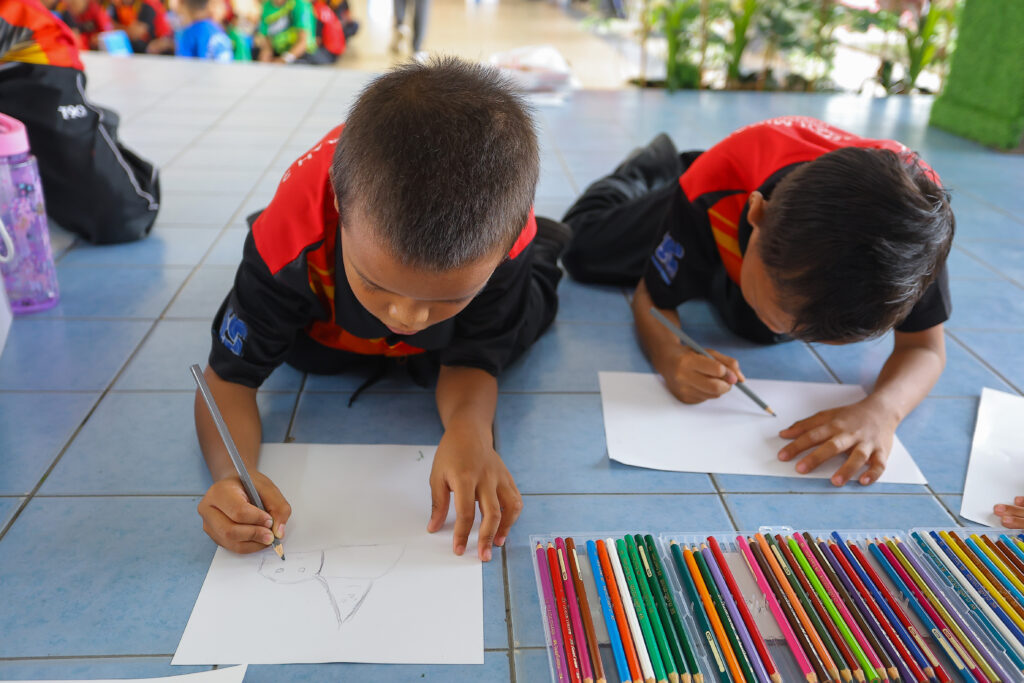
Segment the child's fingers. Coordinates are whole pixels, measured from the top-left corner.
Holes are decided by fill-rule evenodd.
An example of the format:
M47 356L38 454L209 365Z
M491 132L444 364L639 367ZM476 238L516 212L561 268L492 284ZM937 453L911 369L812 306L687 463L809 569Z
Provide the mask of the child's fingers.
M713 356L733 374L738 381L745 381L745 377L741 371L738 360L720 353L709 348L707 352Z
M260 495L267 510L273 520L273 532L279 538L283 537L284 530L284 526L290 517L291 511L291 507L278 488L267 479L266 483L261 486L259 490Z
M882 450L876 449L872 454L869 460L869 466L867 470L859 479L860 484L865 486L874 483L881 475L884 471L886 464L886 455Z
M733 385L721 379L712 378L701 374L692 374L688 382L691 391L698 393L700 397L706 400L718 397L728 392Z
M794 439L810 429L822 423L825 417L820 413L814 415L796 422L778 433L780 437L788 439Z
M224 491L224 495L219 496L211 502L212 506L221 512L236 524L240 524L270 527L271 523L271 515L252 504L249 500L240 482L233 482L234 486Z
M427 528L428 532L433 533L442 528L447 518L450 505L450 490L445 482L440 481L431 481L431 515Z
M513 484L499 486L498 493L499 503L502 510L502 517L494 539L495 546L503 546L508 535L510 529L521 513L523 508L522 496Z
M456 519L453 537L453 547L455 554L461 556L464 552L468 543L468 538L474 522L476 502L475 497L475 488L471 485L462 485L454 490Z
M730 384L735 383L736 379L736 375L725 365L717 360L694 353L691 357L688 364L690 369L699 374L708 377L722 380Z
M846 451L855 444L852 435L840 433L824 440L796 465L796 471L801 474L806 474L832 458ZM849 458L846 463L840 468L841 476L838 472L833 478L833 483L840 479L844 482L849 476L852 465ZM857 472L867 459L867 454L865 453L862 461L852 471Z
M273 541L273 535L269 529L263 526L241 525L235 523L218 509L211 507L205 510L203 516L204 523L203 527L205 532L219 545L238 553L250 553L264 548Z
M1003 525L1007 528L1016 529L1024 529L1024 498L1018 496L1015 500L1016 505L1012 505L1000 504L993 507L995 514L999 516Z
M780 460L786 461L791 459L801 453L826 441L834 435L834 428L826 424L814 427L804 432L781 450L778 456Z
M857 473L868 463L872 452L870 445L859 443L854 445L848 457L831 478L831 483L835 486L840 487L855 478ZM850 448L852 437L843 443L847 446L845 450ZM841 435L829 441L829 444L840 439L845 435ZM843 452L842 450L836 450L837 454Z
M496 490L493 486L486 486L479 489L479 504L481 512L481 520L478 535L478 553L480 560L486 562L491 560L493 541L503 513L502 513Z

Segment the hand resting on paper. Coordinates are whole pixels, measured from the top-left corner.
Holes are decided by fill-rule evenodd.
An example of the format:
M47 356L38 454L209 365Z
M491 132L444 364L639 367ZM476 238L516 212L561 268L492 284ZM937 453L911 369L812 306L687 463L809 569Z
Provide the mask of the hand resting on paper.
M250 553L262 550L272 543L274 537L283 538L285 525L291 513L291 507L275 484L259 471L250 470L252 479L267 512L262 511L248 500L240 479L236 476L225 477L212 485L198 505L198 511L202 518L204 531L219 545L238 553Z
M478 537L478 555L482 561L491 561L493 544L502 547L512 525L522 510L522 497L511 475L498 453L493 449L493 438L489 429L479 430L469 426L452 425L445 431L435 455L430 480L432 508L428 531L432 533L441 529L448 517L450 497L454 494L456 519L453 536L453 551L461 556L465 551L473 524L478 500L481 513L481 519Z
M802 475L811 471L837 455L848 454L846 460L831 478L832 485L841 486L855 477L862 468L868 467L858 480L863 485L870 485L884 472L899 421L883 410L869 397L850 405L823 411L794 424L778 433L783 438L793 440L778 453L779 460L788 461L807 451L811 451L796 464L796 471Z
M1014 499L1014 504L996 504L993 509L994 513L1000 517L1001 521L1005 527L1015 529L1024 529L1024 496L1019 496Z

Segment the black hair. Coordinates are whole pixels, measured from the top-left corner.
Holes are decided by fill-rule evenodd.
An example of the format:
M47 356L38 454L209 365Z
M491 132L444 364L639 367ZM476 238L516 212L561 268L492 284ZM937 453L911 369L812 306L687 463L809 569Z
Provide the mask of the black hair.
M339 204L343 226L355 215L368 222L393 256L406 265L437 271L459 267L501 250L509 250L528 220L539 172L539 155L536 131L527 105L506 78L493 68L452 57L434 57L426 63L407 63L375 79L364 89L353 106L337 146L331 169L332 182Z
M915 153L850 147L832 151L790 172L772 192L759 230L758 249L769 275L780 290L782 308L795 317L792 334L805 341L846 343L879 336L902 321L932 282L950 250L955 227L948 191L934 181Z

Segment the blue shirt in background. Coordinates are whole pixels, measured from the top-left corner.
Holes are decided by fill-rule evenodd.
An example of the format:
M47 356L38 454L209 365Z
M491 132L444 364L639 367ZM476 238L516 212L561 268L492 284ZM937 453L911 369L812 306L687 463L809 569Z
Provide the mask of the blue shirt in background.
M196 22L176 33L176 56L193 57L223 62L232 61L233 57L233 46L230 39L220 26L210 18Z

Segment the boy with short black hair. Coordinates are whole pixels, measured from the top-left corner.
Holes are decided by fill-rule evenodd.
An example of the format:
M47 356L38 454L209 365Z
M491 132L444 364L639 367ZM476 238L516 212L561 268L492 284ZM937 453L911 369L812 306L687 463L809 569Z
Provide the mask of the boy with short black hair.
M174 31L167 16L166 10L159 0L111 0L109 10L117 28L125 31L128 36L134 53L139 54L174 54Z
M808 117L782 117L744 127L707 151L679 154L664 134L626 160L613 174L594 183L564 216L575 235L562 260L568 272L580 281L637 285L632 305L641 344L670 391L682 402L695 403L721 396L744 377L736 360L712 351L715 361L688 350L649 313L652 305L678 323L677 306L692 298L707 298L730 330L757 343L774 343L793 338L822 343L851 343L895 330L894 349L869 396L857 404L821 412L780 431L780 437L794 440L778 453L786 461L810 449L795 469L804 474L837 455L849 455L831 479L839 487L855 477L866 486L883 472L897 424L926 396L946 363L942 325L951 311L945 263L955 228L947 193L932 170L897 141L864 139Z
M401 360L411 371L437 371L436 402L445 431L435 455L430 481L433 509L427 530L439 531L448 515L450 495L455 497L454 552L464 553L478 502L482 513L477 554L489 561L492 544L502 545L523 504L515 483L494 447L492 428L497 398L496 376L537 339L555 318L560 270L556 262L570 236L556 223L534 221L532 203L539 170L538 144L532 119L522 101L496 70L450 58L403 66L373 81L357 99L346 124L334 129L287 170L270 205L253 221L235 281L212 326L213 343L206 377L269 513L250 505L204 405L197 397L196 420L200 443L215 482L198 507L207 532L218 543L238 552L259 551L280 535L291 511L281 492L256 470L261 435L255 391L277 366L286 362L308 373L338 373L353 367L360 359Z

